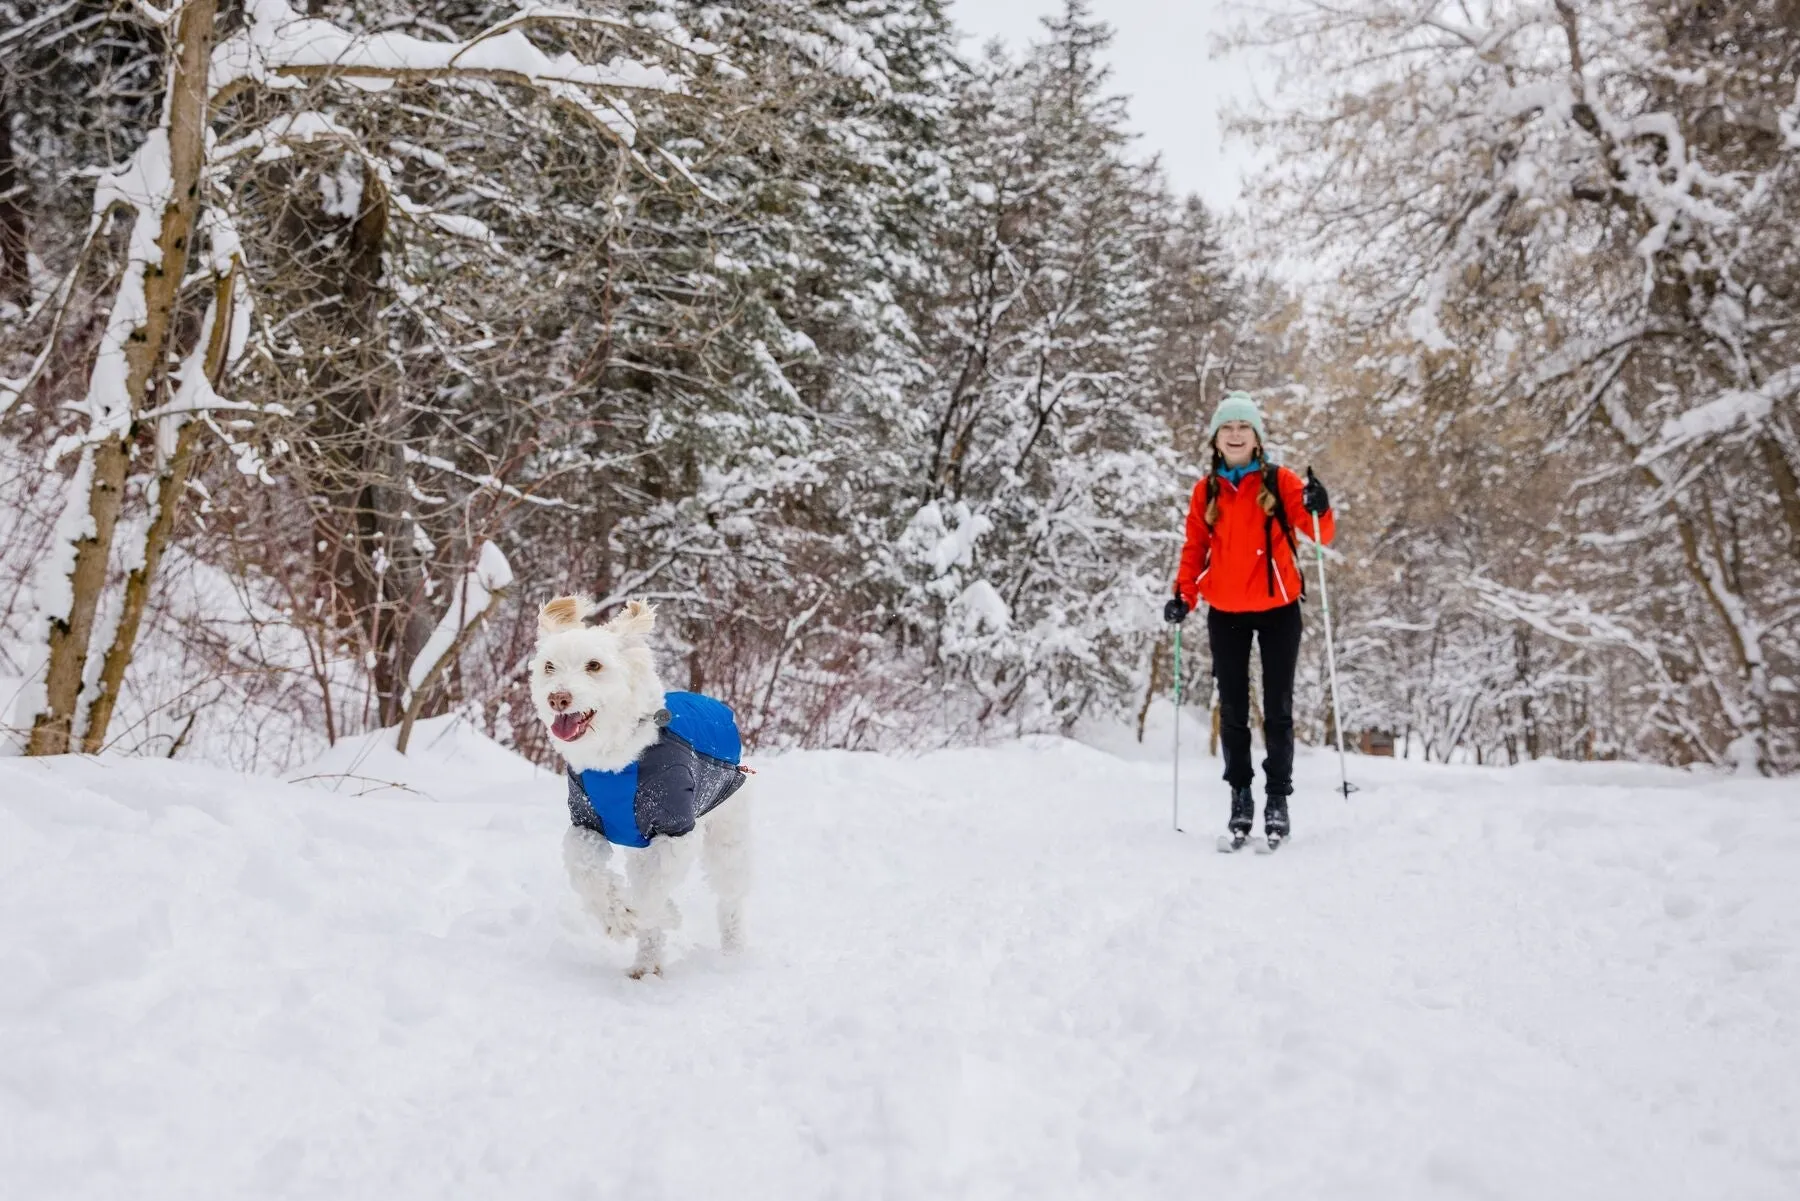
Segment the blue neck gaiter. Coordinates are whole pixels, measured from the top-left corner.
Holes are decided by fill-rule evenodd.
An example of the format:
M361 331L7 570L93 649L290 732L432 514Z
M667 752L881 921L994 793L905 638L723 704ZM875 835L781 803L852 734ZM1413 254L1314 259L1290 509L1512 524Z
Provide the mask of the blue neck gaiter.
M1220 477L1229 481L1235 486L1239 484L1250 474L1259 473L1263 468L1263 462L1259 454L1240 467L1220 466L1216 472Z

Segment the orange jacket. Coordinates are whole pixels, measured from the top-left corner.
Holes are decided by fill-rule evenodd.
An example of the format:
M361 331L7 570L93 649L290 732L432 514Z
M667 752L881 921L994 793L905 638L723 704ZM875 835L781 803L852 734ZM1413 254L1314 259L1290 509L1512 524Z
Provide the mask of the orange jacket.
M1253 472L1236 485L1221 476L1218 482L1219 519L1210 531L1205 523L1206 479L1202 478L1193 489L1186 524L1186 538L1175 584L1176 593L1192 608L1203 598L1211 607L1230 612L1252 612L1279 608L1300 598L1302 591L1299 567L1277 520L1267 517L1257 501L1260 477ZM1304 482L1294 471L1278 467L1279 499L1296 538L1313 536L1313 517L1302 505ZM1335 514L1329 510L1319 517L1320 537L1328 545L1335 535ZM1275 565L1273 591L1265 557L1272 547Z

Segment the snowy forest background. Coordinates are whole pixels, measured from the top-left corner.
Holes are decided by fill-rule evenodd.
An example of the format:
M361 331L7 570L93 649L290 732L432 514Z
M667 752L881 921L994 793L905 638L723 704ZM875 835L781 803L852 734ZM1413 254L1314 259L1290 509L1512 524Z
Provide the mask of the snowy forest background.
M1263 398L1278 459L1319 470L1343 518L1331 565L1347 729L1387 728L1415 755L1505 762L1548 755L1800 769L1800 5L1791 0L1279 3L1240 34L1284 67L1269 108L1237 121L1270 166L1237 216L1176 195L1131 140L1100 17L1076 0L1025 51L964 58L940 0L571 3L0 0L0 702L15 747L206 756L278 771L351 734L450 709L548 763L521 681L538 602L567 589L663 603L667 680L728 698L756 746L914 747L1140 715L1169 685L1166 597L1208 411L1229 387ZM1302 656L1302 738L1327 735L1322 647ZM1204 698L1205 656L1188 656L1189 692Z

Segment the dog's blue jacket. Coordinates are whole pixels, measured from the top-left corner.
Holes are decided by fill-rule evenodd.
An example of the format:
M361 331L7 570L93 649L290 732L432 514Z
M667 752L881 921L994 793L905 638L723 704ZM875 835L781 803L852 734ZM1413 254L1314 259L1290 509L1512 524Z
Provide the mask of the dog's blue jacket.
M597 831L615 845L642 848L658 835L678 836L691 832L699 819L733 794L747 778L738 769L742 742L732 710L721 701L692 692L666 692L662 711L656 715L662 734L630 767L614 772L569 770L568 803L573 824Z

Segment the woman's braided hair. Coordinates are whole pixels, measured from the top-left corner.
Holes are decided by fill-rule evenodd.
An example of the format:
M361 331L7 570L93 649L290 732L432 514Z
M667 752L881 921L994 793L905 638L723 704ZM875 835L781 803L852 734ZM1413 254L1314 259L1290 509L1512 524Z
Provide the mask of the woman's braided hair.
M1214 441L1212 448L1212 462L1207 485L1207 502L1204 514L1206 525L1210 528L1216 526L1220 513L1218 499L1218 474L1228 465ZM1274 516L1278 498L1268 489L1266 472L1260 466L1257 474L1258 486L1257 501L1265 515ZM1259 439L1254 462L1264 462L1262 446Z

